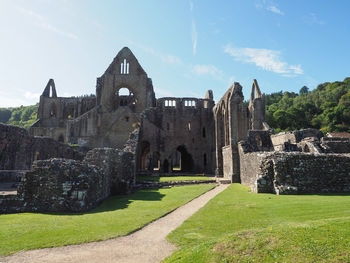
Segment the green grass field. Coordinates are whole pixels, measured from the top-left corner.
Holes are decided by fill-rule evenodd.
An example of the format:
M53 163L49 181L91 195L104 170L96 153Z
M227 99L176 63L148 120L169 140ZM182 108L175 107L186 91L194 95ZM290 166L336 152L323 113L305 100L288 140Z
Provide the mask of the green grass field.
M166 214L184 204L214 187L214 185L191 185L189 186L173 187L168 189L148 190L142 190L130 195L120 196L114 196L104 201L98 208L86 213L75 214L61 213L26 213L18 214L0 215L0 255L8 255L17 251L24 250L47 247L53 247L108 239L119 236L126 235L140 228L146 224Z
M234 184L217 196L182 225L168 236L169 240L181 247L174 254L165 260L165 262L290 262L350 262L350 195L292 195L278 196L271 194L258 194L250 193L246 187L238 184Z
M191 181L210 180L214 180L216 179L212 177L200 176L172 176L168 177L150 176L137 176L136 179L136 181L149 181L158 182L177 181Z

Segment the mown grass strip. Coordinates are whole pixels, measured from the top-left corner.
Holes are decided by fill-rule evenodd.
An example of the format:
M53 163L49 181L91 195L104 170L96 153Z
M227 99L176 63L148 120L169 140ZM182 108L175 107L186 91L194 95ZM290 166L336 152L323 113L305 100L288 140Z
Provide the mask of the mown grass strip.
M180 249L164 262L350 262L350 195L345 194L323 195L298 195L278 196L270 194L254 194L249 192L247 188L241 185L234 184L214 198L203 208L186 221L183 225L168 236L169 240L180 246Z
M142 190L130 195L120 196L114 196L107 199L97 208L89 212L76 214L68 213L28 213L0 215L0 255L8 255L21 250L26 250L47 247L54 247L109 239L114 237L126 235L138 229L164 215L184 204L214 187L214 185L190 185L188 186L174 187L166 189L148 190Z

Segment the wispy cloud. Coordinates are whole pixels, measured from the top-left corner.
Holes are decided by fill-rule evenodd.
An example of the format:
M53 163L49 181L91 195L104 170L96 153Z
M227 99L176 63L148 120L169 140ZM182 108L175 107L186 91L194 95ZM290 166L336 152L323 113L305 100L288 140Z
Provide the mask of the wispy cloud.
M284 15L284 12L279 8L278 8L277 4L275 4L273 0L260 0L255 3L255 7L258 9L261 9L266 10L273 13L280 15Z
M191 32L192 40L192 44L193 54L196 55L197 49L198 31L197 33L196 23L193 14L194 4L192 0L190 0L190 10L192 18L192 34Z
M266 7L266 10L270 11L276 14L283 15L284 15L284 11L283 13L280 9L273 5Z
M1 107L11 107L23 105L32 105L38 102L39 100L40 94L34 93L29 92L24 90L15 88L16 87L12 87L6 90L0 90L0 103Z
M152 48L135 42L129 39L125 40L131 45L141 49L144 51L157 57L163 62L169 64L179 64L179 65L183 64L181 59L178 57L174 55L170 54L165 54L156 50Z
M234 82L236 78L234 76L230 76L228 80L228 84L230 85Z
M78 36L70 32L65 31L58 28L53 25L47 21L47 19L39 14L31 10L22 8L23 7L17 7L20 13L32 19L34 23L34 25L62 36L65 37L76 40L78 39Z
M193 54L196 55L197 50L197 46L198 34L196 28L196 24L193 18L192 23L192 42L193 50Z
M193 1L190 1L190 11L193 12L194 5Z
M222 79L223 75L223 72L219 69L213 65L205 65L197 64L192 67L192 72L197 75L209 75L217 79Z
M310 14L306 16L305 15L303 19L306 24L312 25L314 24L323 25L326 23L323 20L319 19L315 13L310 13Z
M244 48L237 48L227 44L224 48L224 52L235 58L238 61L255 64L258 67L264 70L274 72L282 75L287 77L291 77L297 75L303 74L303 69L302 71L301 65L290 65L286 62L282 61L281 56L281 52L279 51L266 49Z
M175 96L172 92L167 89L163 89L158 87L153 88L155 89L155 92L161 96L168 97L175 97Z
M39 100L41 94L39 93L34 93L29 91L25 91L24 96L26 99L33 100Z

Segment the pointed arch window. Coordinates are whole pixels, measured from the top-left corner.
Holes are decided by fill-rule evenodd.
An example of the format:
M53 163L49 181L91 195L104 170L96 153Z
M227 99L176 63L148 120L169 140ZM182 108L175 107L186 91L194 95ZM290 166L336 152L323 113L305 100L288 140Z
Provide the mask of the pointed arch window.
M129 74L129 64L126 60L125 58L121 64L120 73L121 74Z

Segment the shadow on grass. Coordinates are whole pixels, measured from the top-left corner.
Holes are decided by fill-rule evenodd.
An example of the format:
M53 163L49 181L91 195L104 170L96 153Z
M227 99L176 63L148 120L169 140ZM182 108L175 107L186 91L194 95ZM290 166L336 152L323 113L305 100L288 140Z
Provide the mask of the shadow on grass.
M307 195L322 196L326 196L324 197L329 196L350 196L350 193L321 193L317 194L305 194L303 195Z
M159 193L157 189L153 189L151 190L141 190L136 192L129 195L115 195L108 198L103 201L98 207L86 212L52 212L42 213L43 214L60 216L58 215L66 215L73 216L90 214L114 211L127 208L132 202L137 200L150 201L160 201L166 195Z
M160 182L160 177L158 176L136 176L136 181L139 182L145 181L154 182Z

